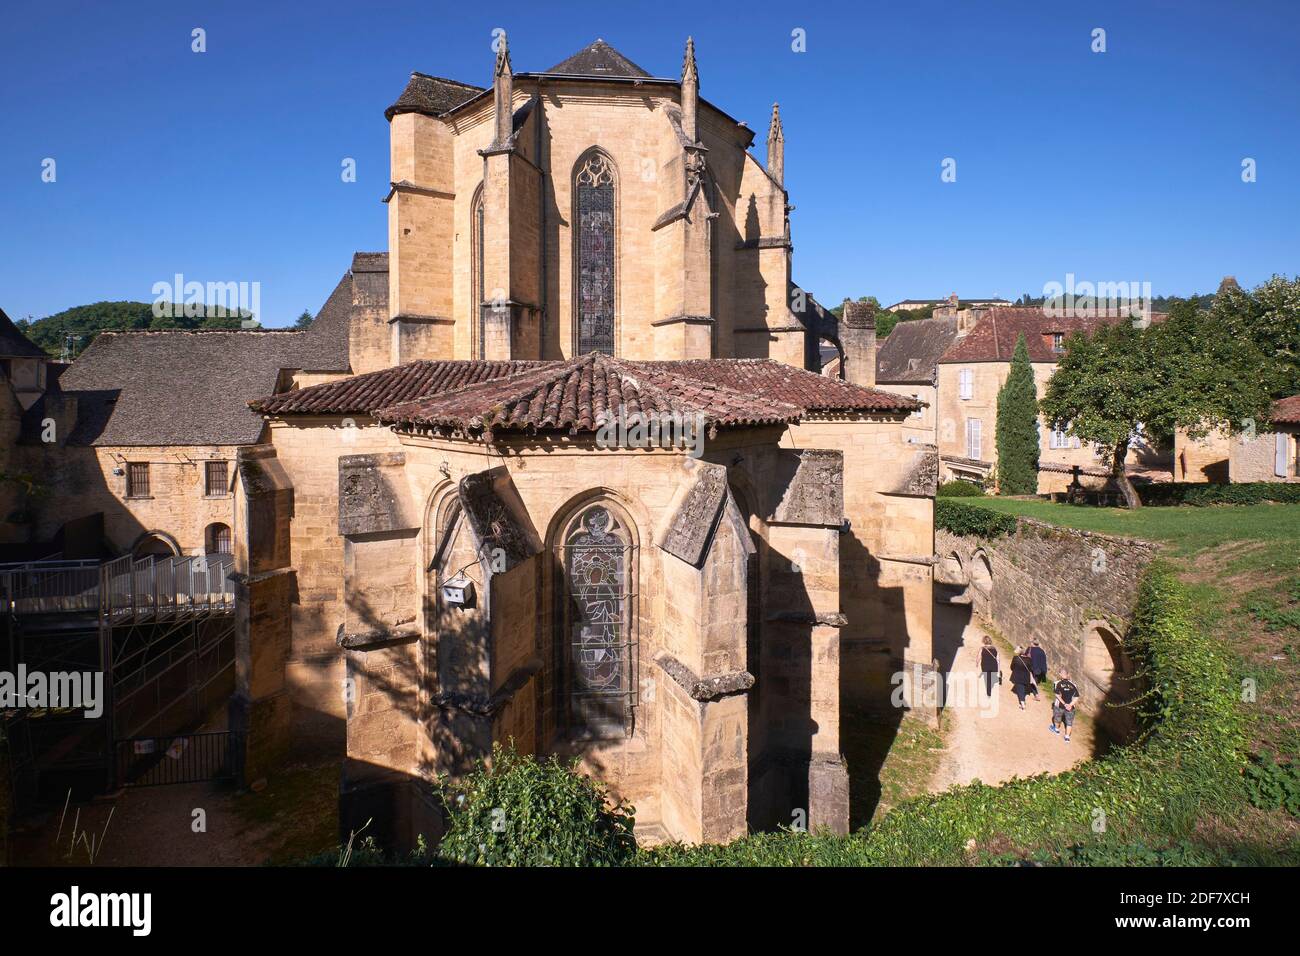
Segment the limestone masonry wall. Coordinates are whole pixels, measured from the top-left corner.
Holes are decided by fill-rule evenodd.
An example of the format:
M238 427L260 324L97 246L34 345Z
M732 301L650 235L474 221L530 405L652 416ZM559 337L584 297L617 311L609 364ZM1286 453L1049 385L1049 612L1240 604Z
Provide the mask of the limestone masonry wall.
M1098 703L1122 691L1117 683L1131 673L1123 648L1141 575L1159 549L1152 543L1052 526L1022 518L1015 535L987 540L936 529L936 553L949 581L955 575L966 581L974 612L1014 643L1027 643L1036 637L1048 653L1049 674L1053 679L1065 667L1081 690L1085 709L1101 713ZM1121 719L1115 729L1124 730Z

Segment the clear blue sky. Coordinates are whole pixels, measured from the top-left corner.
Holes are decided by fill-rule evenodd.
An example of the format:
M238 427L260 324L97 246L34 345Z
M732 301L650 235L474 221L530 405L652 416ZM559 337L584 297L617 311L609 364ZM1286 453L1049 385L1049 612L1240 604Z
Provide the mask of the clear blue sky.
M1300 273L1300 4L1293 0L1184 0L849 3L496 3L191 0L69 3L6 2L0 32L0 304L14 319L104 299L152 300L152 285L181 271L189 280L261 282L263 322L283 326L305 308L317 311L356 250L386 249L387 125L382 115L414 69L485 85L490 80L492 28L508 30L515 70L545 69L600 35L653 74L677 76L686 34L696 39L702 95L757 130L761 148L773 99L784 109L796 279L826 302L869 293L882 298L1035 293L1070 273L1090 281L1150 281L1156 295L1212 290L1225 273L1253 286L1275 272ZM207 30L207 53L190 52L194 27ZM357 183L339 178L344 157L357 160ZM1256 159L1258 182L1242 183L1241 162ZM57 161L57 183L40 181L44 158ZM944 158L956 159L957 182L940 182ZM1106 29L1106 53L1091 52L1093 28ZM790 49L795 28L806 30L807 52Z

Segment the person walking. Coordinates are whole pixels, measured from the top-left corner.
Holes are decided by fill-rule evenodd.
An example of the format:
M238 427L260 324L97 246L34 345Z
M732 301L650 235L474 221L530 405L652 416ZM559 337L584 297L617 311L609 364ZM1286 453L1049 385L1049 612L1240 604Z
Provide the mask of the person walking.
M1026 649L1021 646L1016 646L1011 663L1011 678L1012 688L1018 700L1019 708L1023 711L1025 707L1025 699L1033 683L1030 658Z
M1032 639L1028 651L1033 678L1032 691L1035 700L1039 699L1039 685L1045 682L1047 678L1047 655L1037 639Z
M1060 678L1054 686L1054 698L1052 722L1049 728L1053 733L1059 733L1056 726L1060 724L1064 729L1064 741L1069 743L1076 709L1080 696L1077 686L1070 680L1068 670L1062 669Z
M997 649L993 645L990 635L984 635L980 650L980 658L981 670L986 688L987 696L992 697L993 692L994 676L998 677L996 682L1001 683L1001 675Z

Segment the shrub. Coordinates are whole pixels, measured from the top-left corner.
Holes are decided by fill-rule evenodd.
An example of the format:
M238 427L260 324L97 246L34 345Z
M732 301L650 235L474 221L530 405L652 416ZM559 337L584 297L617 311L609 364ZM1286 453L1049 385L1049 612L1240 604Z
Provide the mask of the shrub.
M1253 482L1230 484L1182 483L1154 483L1138 487L1138 494L1145 505L1185 505L1198 506L1221 505L1250 505L1268 502L1285 503L1300 503L1300 484L1275 482Z
M979 485L969 481L958 479L940 483L936 492L936 497L983 497L985 493L983 488Z
M935 527L960 535L970 535L988 538L994 538L1014 533L1018 526L1018 519L1012 515L939 497L935 502L934 515Z
M576 761L562 762L554 756L544 761L516 753L514 749L494 745L491 761L483 761L458 784L443 784L443 796L449 816L449 828L438 849L441 858L464 864L529 866L609 866L630 862L636 851L633 808L611 802L604 785L576 771Z

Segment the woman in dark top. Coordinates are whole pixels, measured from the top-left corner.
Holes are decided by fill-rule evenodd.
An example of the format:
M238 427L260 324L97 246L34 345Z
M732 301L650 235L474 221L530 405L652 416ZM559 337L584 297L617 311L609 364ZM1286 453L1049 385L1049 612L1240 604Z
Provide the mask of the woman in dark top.
M1033 683L1032 667L1029 655L1023 647L1017 646L1011 662L1011 679L1013 690L1018 700L1020 709L1025 710L1025 697L1030 692L1030 688Z
M993 645L991 636L985 635L979 652L982 672L988 696L992 696L993 691L994 675L1000 675L1000 669L997 650Z

